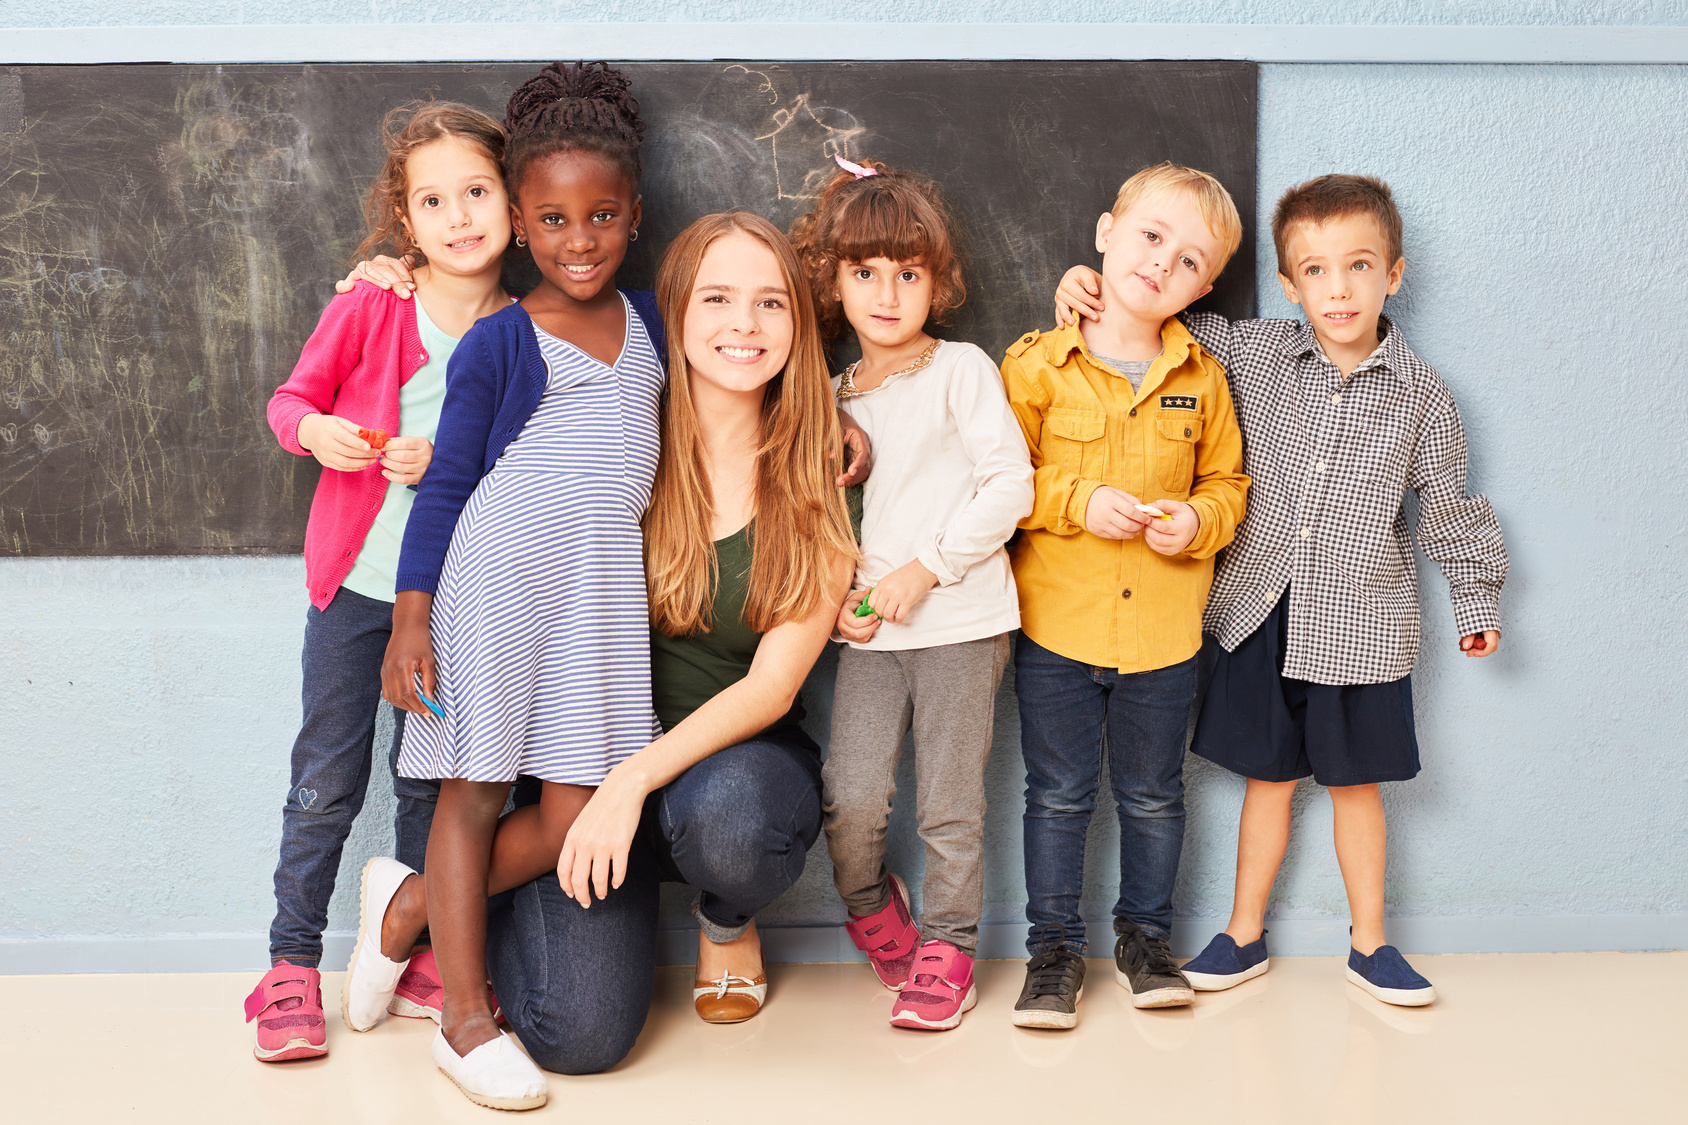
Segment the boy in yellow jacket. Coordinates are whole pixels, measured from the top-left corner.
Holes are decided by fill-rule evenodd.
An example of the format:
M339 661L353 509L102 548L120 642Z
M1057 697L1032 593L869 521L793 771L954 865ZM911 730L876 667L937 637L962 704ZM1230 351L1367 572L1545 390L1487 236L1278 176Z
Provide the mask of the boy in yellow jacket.
M1103 754L1107 756L1120 823L1120 892L1114 911L1116 978L1139 1008L1190 1004L1194 995L1168 949L1173 891L1185 824L1182 766L1205 605L1216 553L1230 542L1245 510L1242 442L1223 367L1199 346L1175 315L1207 291L1241 241L1241 223L1232 198L1214 178L1198 171L1164 163L1131 176L1096 226L1106 304L1101 320L1049 333L1030 332L1009 347L1002 368L1011 403L1030 448L1037 498L1012 557L1023 622L1014 660L1028 788L1023 834L1032 961L1012 1020L1023 1027L1075 1027L1087 942L1079 912L1086 833L1096 800Z

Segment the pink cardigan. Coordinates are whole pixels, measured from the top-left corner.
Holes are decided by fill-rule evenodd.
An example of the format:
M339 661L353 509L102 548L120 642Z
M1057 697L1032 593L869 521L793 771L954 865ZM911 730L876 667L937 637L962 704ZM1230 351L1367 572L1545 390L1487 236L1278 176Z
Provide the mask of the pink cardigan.
M420 339L413 299L402 300L389 291L360 280L350 293L337 295L326 308L289 379L275 391L267 410L268 421L283 448L297 455L310 455L298 442L298 424L307 413L335 414L363 427L397 433L400 420L399 389L429 359ZM350 571L384 499L388 484L378 464L356 473L323 468L311 508L304 549L309 597L317 609L326 609Z

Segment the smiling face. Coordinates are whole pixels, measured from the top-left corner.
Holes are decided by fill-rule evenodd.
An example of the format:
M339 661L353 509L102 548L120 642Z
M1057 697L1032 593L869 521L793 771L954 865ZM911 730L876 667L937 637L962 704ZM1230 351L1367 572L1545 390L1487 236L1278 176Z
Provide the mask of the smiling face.
M642 214L636 187L616 163L596 153L571 150L529 163L513 202L515 232L526 239L546 284L573 301L587 303L609 291Z
M1308 320L1328 355L1335 361L1336 353L1358 348L1368 354L1376 345L1378 323L1386 297L1399 291L1405 259L1387 260L1389 241L1377 220L1367 213L1336 216L1321 224L1297 223L1285 232L1283 257L1293 275L1278 274L1288 301L1302 305Z
M741 231L734 231L715 240L703 254L686 304L682 340L694 389L700 381L717 389L738 394L760 393L785 366L792 349L795 332L792 290L775 254L757 238Z
M1120 215L1103 214L1097 224L1096 247L1103 255L1103 296L1106 310L1121 309L1144 322L1160 323L1208 292L1226 253L1223 240L1208 227L1195 197L1188 191L1163 190L1147 193Z
M841 262L838 267L837 288L845 317L861 341L886 349L898 348L921 335L931 310L934 285L932 273L919 261L898 263L882 256L860 262Z
M406 159L405 227L426 258L430 269L457 275L474 275L498 266L511 234L510 212L499 165L472 143L452 135L420 145Z

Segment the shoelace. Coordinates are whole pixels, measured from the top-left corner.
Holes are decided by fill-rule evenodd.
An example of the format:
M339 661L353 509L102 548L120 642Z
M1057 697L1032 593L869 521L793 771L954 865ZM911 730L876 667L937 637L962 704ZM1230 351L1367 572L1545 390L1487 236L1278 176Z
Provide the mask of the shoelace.
M727 973L723 973L722 977L717 981L710 982L709 986L717 989L715 999L722 999L735 986L733 982L737 982L745 986L754 986L755 982L748 978Z
M1143 952L1143 969L1154 975L1172 975L1177 973L1178 969L1176 962L1165 939L1145 932L1141 945Z
M1068 990L1076 976L1075 955L1063 949L1058 948L1041 952L1035 956L1028 966L1030 994L1034 997L1060 995Z

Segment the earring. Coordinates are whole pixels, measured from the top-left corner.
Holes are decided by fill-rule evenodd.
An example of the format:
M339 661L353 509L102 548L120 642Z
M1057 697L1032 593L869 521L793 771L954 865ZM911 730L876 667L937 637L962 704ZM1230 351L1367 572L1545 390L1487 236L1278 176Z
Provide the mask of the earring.
M630 242L638 239L639 232L637 227L630 229L628 238Z
M515 238L515 244L519 247L526 247L527 243L524 237L518 234Z

